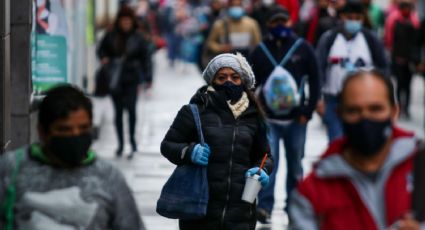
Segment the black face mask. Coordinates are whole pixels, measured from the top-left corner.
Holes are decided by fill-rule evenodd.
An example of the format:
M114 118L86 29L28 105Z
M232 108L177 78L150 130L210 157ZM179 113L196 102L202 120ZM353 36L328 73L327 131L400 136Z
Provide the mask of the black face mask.
M213 84L213 88L218 92L220 93L224 93L226 100L230 100L232 103L238 101L241 97L243 93L244 89L242 85L237 85L229 81L226 81L225 83L221 85Z
M391 118L383 121L376 121L368 119L363 119L355 123L349 123L342 121L343 125L344 131L348 139L349 146L353 148L357 153L366 156L372 156L378 153L379 150L381 149L392 133L392 127Z
M87 159L87 153L91 145L92 141L92 137L90 133L86 133L78 136L55 136L50 139L48 146L49 150L61 161L71 167L75 167L81 165L83 160Z

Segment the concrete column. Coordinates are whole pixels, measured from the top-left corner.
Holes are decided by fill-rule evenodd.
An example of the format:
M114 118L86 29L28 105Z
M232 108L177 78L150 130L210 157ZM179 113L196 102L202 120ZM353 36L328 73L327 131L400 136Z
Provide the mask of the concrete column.
M10 142L10 102L9 98L10 92L10 0L2 0L0 3L0 154L4 152Z
M10 58L11 72L11 95L10 99L13 106L11 108L11 127L14 127L11 131L11 140L10 149L14 149L26 145L30 143L31 130L30 113L30 96L32 91L31 80L31 40L32 6L33 1L23 0L11 0L10 2L11 16L11 26L10 30L11 38L10 44L11 50Z

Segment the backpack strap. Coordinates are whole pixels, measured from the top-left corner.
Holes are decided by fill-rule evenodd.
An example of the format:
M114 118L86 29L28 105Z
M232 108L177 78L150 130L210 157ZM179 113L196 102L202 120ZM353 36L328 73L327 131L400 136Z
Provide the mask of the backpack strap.
M259 45L260 47L263 51L269 60L274 66L278 66L278 64L276 60L272 55L263 42L262 41Z
M24 149L18 149L15 154L15 167L14 167L11 180L8 186L7 185L6 197L4 205L5 217L6 223L5 230L12 230L14 225L14 208L16 200L16 182L18 173L20 168L20 164L23 158L25 153Z
M308 76L306 75L302 77L298 90L299 95L302 95L304 93L304 89L305 83L307 80Z
M300 45L302 44L303 40L302 38L298 38L286 54L282 60L279 64L280 66L284 66L287 62L292 56L293 54Z
M200 140L201 145L204 146L205 144L204 138L201 127L201 122L199 114L199 111L197 105L193 104L189 104L190 107L194 118L197 130L198 136Z

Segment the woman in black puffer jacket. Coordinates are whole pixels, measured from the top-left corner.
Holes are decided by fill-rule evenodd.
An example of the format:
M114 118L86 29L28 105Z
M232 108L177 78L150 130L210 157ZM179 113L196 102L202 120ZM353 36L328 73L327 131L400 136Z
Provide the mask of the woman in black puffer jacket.
M271 172L272 162L266 135L267 131L261 111L251 91L254 85L254 76L250 67L243 56L231 54L222 54L212 59L202 74L208 85L200 88L189 102L199 107L202 129L207 147L199 145L199 141L192 113L188 105L182 106L161 145L161 153L173 163L178 165L183 164L196 164L206 166L208 171L209 199L207 214L205 218L197 220L179 220L180 229L227 230L255 230L256 218L255 204L249 204L241 200L247 172L256 172L264 155L268 153L268 159L264 169L261 173L260 181L264 187L268 182L268 176Z

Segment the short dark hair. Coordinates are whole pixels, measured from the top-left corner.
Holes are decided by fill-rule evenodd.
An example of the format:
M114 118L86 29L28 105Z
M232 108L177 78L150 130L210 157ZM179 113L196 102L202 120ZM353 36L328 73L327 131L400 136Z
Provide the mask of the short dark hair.
M59 119L64 119L68 117L70 113L79 109L84 109L88 113L91 121L93 116L92 111L92 104L89 98L85 96L83 92L77 88L73 86L69 85L60 85L47 91L46 95L39 107L38 122L43 131L47 133L49 132L50 126L52 123Z
M364 14L364 9L365 11L363 4L358 0L348 0L344 5L339 11L339 14L347 14L351 13L360 14Z
M350 82L355 79L366 76L367 75L371 76L383 82L387 91L388 99L390 103L393 107L397 105L397 101L395 97L394 86L390 78L380 71L376 69L371 69L373 70L360 70L352 73L347 76L342 86L342 90L340 94L339 95L339 104L342 105L343 103L343 93L346 89Z

